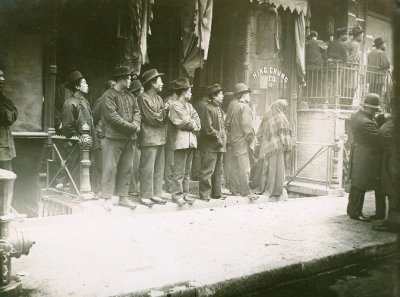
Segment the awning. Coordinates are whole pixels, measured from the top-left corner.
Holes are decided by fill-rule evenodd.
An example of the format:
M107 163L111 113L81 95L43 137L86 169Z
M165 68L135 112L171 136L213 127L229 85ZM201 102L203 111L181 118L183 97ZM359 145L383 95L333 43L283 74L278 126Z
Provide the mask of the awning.
M308 0L250 0L250 2L257 2L260 4L272 4L276 6L277 8L282 7L286 10L287 9L288 9L292 12L297 11L299 14L302 13L306 16L308 15Z

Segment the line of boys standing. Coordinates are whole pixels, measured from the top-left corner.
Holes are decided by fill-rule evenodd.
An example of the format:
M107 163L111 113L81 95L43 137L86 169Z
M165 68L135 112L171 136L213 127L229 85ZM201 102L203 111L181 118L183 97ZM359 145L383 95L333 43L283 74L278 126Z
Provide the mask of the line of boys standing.
M224 162L231 162L232 172L227 173L231 192L253 199L257 198L249 188L250 157L254 151L254 131L249 103L251 90L242 82L235 86L235 99L228 110L226 124L221 106L224 97L222 88L217 84L207 87L207 98L203 98L195 109L190 102L192 95L191 90L192 86L187 79L179 79L172 81L170 86L173 94L164 102L158 94L163 90L162 74L155 69L148 70L142 74L141 84L139 80L132 81L132 74L127 67L116 67L112 73L112 79L115 83L111 84L97 101L94 110L94 117L101 120L94 125L90 109L84 96L88 91L87 84L78 70L67 76L67 85L73 92L71 99L66 101L75 103L63 106L63 126L72 127L71 134L79 135L82 122L90 122L90 130L102 133L93 133L95 138L101 134L101 160L94 160L101 164L101 198L105 199L105 207L111 210L113 203L112 196L119 196L119 204L133 209L137 205L130 194L138 189L138 178L140 185L139 202L148 206L155 204L165 204L167 196L162 190L164 180L171 192L173 201L181 205L194 202L194 197L207 201L211 198L224 198L221 190L223 171L223 160L228 142L232 157ZM194 152L197 148L201 159L200 168L195 168L199 173L199 198L189 194L189 181L192 169L192 160Z

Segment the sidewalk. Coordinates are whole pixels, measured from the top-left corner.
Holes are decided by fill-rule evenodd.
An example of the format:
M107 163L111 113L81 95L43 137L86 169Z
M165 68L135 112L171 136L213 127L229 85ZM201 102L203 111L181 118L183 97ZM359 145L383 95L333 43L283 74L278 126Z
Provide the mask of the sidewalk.
M262 287L312 275L387 254L393 251L396 235L372 231L372 223L364 223L348 219L345 213L347 197L315 197L276 202L261 202L253 204L172 212L137 214L133 211L120 211L87 213L76 215L31 219L15 225L30 235L36 242L29 255L13 260L12 270L15 275L20 273L26 296L163 296L170 292L172 296L223 296L242 295ZM368 195L365 214L373 214L373 199Z

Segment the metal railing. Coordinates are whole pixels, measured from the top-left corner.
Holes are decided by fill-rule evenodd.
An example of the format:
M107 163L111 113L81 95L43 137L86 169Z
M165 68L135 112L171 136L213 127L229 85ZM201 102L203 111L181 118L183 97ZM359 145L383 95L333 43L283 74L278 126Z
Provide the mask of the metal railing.
M389 71L376 67L353 63L347 63L336 61L328 61L319 66L308 66L306 69L306 85L303 91L303 98L308 104L309 108L355 109L359 107L363 97L368 93L376 93L381 96L381 105L383 109L387 109L390 99L393 82Z

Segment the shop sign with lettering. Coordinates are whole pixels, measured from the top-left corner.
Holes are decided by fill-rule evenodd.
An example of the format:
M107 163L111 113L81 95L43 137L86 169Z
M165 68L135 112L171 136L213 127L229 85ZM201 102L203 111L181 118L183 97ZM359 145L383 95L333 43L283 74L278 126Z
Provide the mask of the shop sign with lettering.
M261 89L270 88L271 88L276 84L283 84L285 89L288 78L285 73L282 72L279 68L275 67L269 67L265 66L259 68L255 71L252 73L252 77L254 80L259 79Z

